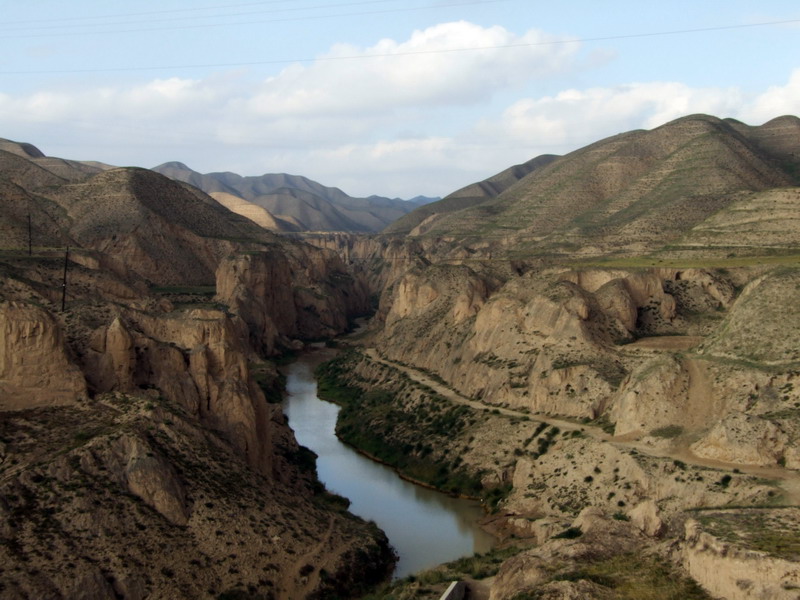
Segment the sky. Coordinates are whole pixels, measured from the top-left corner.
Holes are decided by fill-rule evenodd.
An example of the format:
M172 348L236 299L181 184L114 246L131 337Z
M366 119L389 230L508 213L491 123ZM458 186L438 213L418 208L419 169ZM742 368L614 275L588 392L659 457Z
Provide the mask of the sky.
M0 137L34 144L47 155L127 166L151 167L177 160L200 172L232 171L244 175L284 172L305 176L354 196L441 196L542 154L564 154L600 139L634 129L651 129L687 114L705 113L758 125L783 114L800 115L800 3L795 0L675 0L668 2L573 0L541 2L537 0L139 0L132 2L89 0L0 0Z

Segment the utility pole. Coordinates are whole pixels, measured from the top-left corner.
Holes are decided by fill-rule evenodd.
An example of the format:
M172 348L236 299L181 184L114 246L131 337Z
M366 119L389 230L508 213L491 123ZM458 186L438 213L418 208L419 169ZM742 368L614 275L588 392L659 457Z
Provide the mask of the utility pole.
M65 254L64 263L63 277L62 288L62 295L61 312L65 312L65 308L67 285L67 275L69 252L69 246L67 246Z
M32 254L32 229L31 218L31 214L29 211L28 216L28 253L30 257Z

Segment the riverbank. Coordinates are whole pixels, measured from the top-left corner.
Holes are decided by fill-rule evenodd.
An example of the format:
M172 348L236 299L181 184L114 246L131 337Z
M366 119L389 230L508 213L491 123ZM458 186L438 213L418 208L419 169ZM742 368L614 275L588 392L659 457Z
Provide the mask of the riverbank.
M284 404L284 410L299 442L317 454L317 469L319 478L330 491L348 498L351 503L349 510L361 518L372 520L385 532L399 556L395 577L402 577L462 556L486 552L494 544L494 539L480 528L479 522L485 513L477 502L448 496L427 487L422 487L402 478L390 467L372 460L340 441L335 434L336 421L341 409L336 405L317 398L312 368L324 356L331 355L327 351L303 357L285 369L287 376L287 398Z

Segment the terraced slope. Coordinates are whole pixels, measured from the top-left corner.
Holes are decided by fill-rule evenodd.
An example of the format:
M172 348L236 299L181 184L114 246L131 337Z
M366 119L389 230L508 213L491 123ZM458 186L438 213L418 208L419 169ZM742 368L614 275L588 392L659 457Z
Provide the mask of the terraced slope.
M482 203L496 197L524 177L556 160L559 156L547 154L539 156L522 164L513 166L485 180L471 184L452 193L439 201L424 205L389 225L383 232L393 234L402 233L406 234L410 233L430 218L468 208Z
M667 244L734 202L737 193L790 187L797 184L800 159L796 146L796 133L800 125L797 117L782 117L757 128L705 115L694 115L677 120L650 131L635 131L611 137L576 151L530 173L495 198L465 209L440 215L421 235L490 240L512 246L517 254L574 251L597 254L613 249L637 252Z

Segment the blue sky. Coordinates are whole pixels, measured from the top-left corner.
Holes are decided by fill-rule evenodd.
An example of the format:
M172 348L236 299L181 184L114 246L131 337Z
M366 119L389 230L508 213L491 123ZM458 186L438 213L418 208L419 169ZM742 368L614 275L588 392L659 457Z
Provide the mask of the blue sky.
M757 125L782 114L800 114L800 5L795 1L680 0L662 4L623 0L554 2L510 0L230 0L142 0L132 3L85 0L0 0L0 137L33 143L49 155L148 167L176 159L201 172L230 170L247 176L277 171L303 175L355 195L441 195L543 153L563 154L604 137L636 128L652 128L689 113L704 112Z

